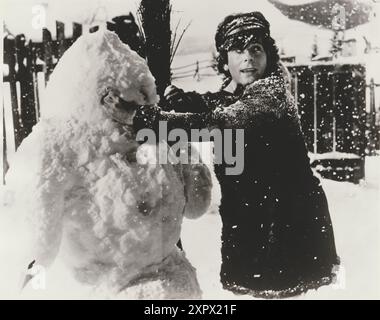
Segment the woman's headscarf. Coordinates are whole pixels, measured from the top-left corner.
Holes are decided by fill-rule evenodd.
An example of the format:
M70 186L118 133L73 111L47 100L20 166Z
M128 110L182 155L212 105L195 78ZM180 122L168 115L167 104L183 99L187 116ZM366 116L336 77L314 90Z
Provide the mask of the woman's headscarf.
M218 27L215 38L216 47L218 51L227 51L233 48L243 48L255 38L259 38L270 37L270 24L260 12L251 12L249 13L244 13L228 16Z

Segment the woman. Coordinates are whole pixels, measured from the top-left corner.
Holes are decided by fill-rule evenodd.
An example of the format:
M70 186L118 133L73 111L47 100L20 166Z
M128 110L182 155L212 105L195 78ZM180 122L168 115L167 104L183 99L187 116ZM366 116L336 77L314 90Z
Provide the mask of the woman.
M225 170L227 164L216 165L215 170L221 186L222 198L219 212L223 221L222 238L222 263L220 276L224 288L237 293L244 293L264 297L283 297L295 295L331 283L334 277L335 266L339 264L326 197L318 179L312 173L296 110L281 69L276 46L270 35L270 25L259 11L227 16L219 26L215 37L218 54L218 69L226 76L222 91L207 94L185 93L179 89L171 88L168 93L168 107L183 113L168 113L156 107L140 107L134 119L135 130L147 127L157 129L158 121L167 121L168 128L198 129L215 127L221 128L244 129L245 153L245 168L241 175L226 175Z

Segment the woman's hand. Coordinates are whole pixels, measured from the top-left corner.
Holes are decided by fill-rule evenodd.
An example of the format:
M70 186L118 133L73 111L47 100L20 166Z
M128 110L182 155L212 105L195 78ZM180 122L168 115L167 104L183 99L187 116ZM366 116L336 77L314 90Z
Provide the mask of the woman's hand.
M101 102L107 115L114 120L124 125L132 125L134 117L139 106L136 103L123 100L120 93L117 89L110 88L106 88L105 92L101 99Z
M181 89L173 85L170 85L165 89L164 96L167 101L174 100L182 99L184 95L184 91Z
M186 94L183 89L181 89L173 85L171 85L166 88L164 93L164 97L169 107L168 110L172 109L181 112L183 112L181 106L186 106L190 107L194 104L193 102L192 95L187 92ZM191 111L189 110L185 110L189 112Z

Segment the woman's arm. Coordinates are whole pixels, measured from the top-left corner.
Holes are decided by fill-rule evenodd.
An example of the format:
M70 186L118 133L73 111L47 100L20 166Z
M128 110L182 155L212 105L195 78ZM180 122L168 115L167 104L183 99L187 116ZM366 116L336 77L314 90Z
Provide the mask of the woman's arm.
M175 112L184 113L201 113L206 112L213 108L212 103L210 106L209 100L209 96L212 95L211 93L201 94L194 91L186 92L180 88L173 85L171 85L166 88L165 93L165 98L162 105L160 104L163 110L168 111L174 110Z
M244 129L254 125L255 121L264 114L268 114L272 116L279 116L285 111L280 108L279 103L276 98L268 94L262 94L245 96L237 102L227 107L220 107L201 113L184 113L163 111L158 106L142 106L138 108L134 120L134 126L135 130L146 128L152 129L156 132L158 132L160 120L165 122L168 130L177 129L182 129L189 133L193 129L207 129L211 130L215 128L224 129Z
M135 116L134 114L133 124L135 131L146 128L151 129L158 133L160 121L165 122L168 130L179 129L183 129L189 134L192 129L212 129L216 128L223 129L243 129L251 127L259 119L264 115L268 115L278 118L289 112L289 101L287 101L285 86L283 82L275 78L269 78L264 80L260 80L247 87L241 98L235 103L229 106L221 106L213 105L213 108L208 107L207 112L197 113L183 113L163 111L159 106L143 106L137 107ZM118 101L119 104L116 109L127 110L128 104L124 109L123 105L123 101Z

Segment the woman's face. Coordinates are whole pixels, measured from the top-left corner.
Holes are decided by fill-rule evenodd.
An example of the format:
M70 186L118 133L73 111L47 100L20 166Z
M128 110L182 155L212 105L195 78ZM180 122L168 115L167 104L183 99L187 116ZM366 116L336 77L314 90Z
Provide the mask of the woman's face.
M228 68L234 82L241 85L245 86L263 77L266 69L267 63L267 56L265 51L262 45L258 42L254 42L250 44L244 49L240 50L237 49L228 51Z

